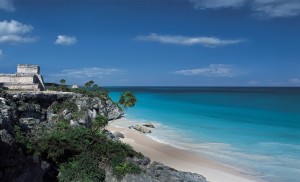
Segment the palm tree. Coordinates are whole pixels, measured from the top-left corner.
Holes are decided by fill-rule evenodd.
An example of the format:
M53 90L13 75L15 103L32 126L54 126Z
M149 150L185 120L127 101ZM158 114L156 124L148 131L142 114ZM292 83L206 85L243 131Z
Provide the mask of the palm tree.
M120 95L119 104L121 104L125 109L126 111L128 107L133 107L137 101L137 100L133 93L129 91L124 92L121 96Z
M94 90L97 90L99 88L98 84L94 84L93 87Z
M66 87L65 85L66 81L65 79L61 79L60 81L61 85L59 87L60 91L65 91Z
M65 79L61 79L60 81L61 85L65 85L66 81Z
M95 81L91 80L86 83L85 84L86 87L90 87L95 83L93 82Z

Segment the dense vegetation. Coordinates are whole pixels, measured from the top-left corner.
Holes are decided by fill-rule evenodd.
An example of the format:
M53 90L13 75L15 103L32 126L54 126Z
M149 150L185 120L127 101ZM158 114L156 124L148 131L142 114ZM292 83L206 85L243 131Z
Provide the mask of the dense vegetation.
M130 146L119 141L115 141L108 139L103 128L107 123L107 119L98 115L95 119L91 128L79 127L71 128L68 123L64 121L58 122L53 130L47 131L40 131L38 136L23 132L19 126L15 126L16 140L23 151L28 154L38 156L54 164L58 168L60 173L59 178L60 181L104 181L105 177L105 170L108 166L112 168L113 173L120 179L128 173L138 173L142 171L137 165L126 160L127 157L136 157L141 158L142 154L135 152Z
M109 97L108 95L110 90L104 89L96 84L92 80L86 83L85 82L85 87L73 88L68 87L66 84L66 80L62 79L61 80L61 85L57 86L53 86L46 88L49 90L57 91L72 92L82 94L89 97L110 98Z

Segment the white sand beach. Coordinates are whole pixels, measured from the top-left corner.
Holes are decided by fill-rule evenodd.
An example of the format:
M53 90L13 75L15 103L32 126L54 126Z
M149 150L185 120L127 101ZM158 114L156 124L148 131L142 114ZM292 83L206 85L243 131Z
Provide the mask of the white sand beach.
M263 181L242 173L236 169L229 167L215 161L213 161L190 151L183 150L166 144L160 143L150 138L139 132L132 129L126 128L118 125L118 123L129 121L125 118L122 118L115 122L106 128L113 132L116 131L123 133L125 137L122 141L129 144L137 151L142 153L146 156L150 157L151 161L157 161L181 171L191 172L200 174L204 176L208 181L215 182L246 182Z

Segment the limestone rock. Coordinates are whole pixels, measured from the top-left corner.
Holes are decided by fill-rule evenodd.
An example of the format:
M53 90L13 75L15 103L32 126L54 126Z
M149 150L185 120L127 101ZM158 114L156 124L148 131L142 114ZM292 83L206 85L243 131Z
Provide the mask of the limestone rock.
M153 162L153 163L149 165L147 169L148 169L147 173L157 180L160 181L170 181L175 182L179 181L190 182L207 182L207 181L204 177L200 175L195 173L185 172L181 172L169 167L157 162Z
M1 130L0 131L0 141L9 145L13 145L12 144L14 141L13 137L6 131L8 130L3 130L5 129Z
M151 123L147 123L142 126L144 126L150 128L155 128L155 126Z
M136 157L132 157L134 158L127 158L127 161L130 162L135 163L139 165L146 166L151 163L151 161L149 157L144 157L140 159Z
M80 126L79 123L73 120L70 121L70 126L72 127L76 127Z
M136 130L143 133L151 133L151 130L146 127L139 125L135 125L134 128Z
M71 120L72 118L72 113L69 113L65 115L64 118L66 120Z
M113 135L114 137L119 138L124 138L124 134L123 134L119 132L114 132Z
M115 176L113 176L111 170L106 170L106 181L115 182L166 182L170 181L171 182L207 182L207 181L204 177L200 175L195 173L185 172L178 171L174 169L157 162L153 162L147 166L142 166L143 172L140 174L127 174L121 181L117 180Z

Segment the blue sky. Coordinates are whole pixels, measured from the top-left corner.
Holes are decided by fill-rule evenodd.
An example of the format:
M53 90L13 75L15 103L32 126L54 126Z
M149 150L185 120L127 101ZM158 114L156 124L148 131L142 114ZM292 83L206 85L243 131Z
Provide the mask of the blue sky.
M9 73L15 72L17 63L39 64L46 82L58 82L62 78L66 79L69 84L82 84L89 80L93 80L100 85L111 86L300 86L300 0L0 0L0 72Z

